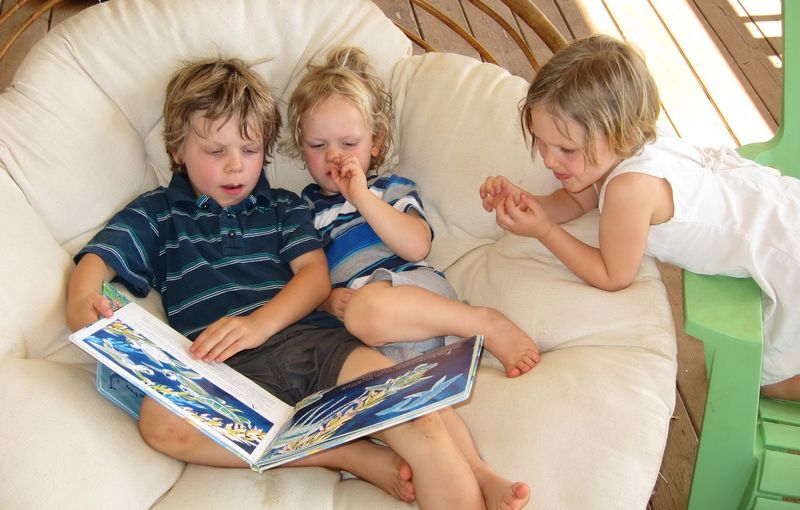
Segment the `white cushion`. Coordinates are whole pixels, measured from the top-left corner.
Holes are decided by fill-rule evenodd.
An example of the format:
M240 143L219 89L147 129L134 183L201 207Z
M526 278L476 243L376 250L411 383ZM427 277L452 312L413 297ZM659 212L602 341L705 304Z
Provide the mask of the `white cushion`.
M8 357L47 357L61 348L66 344L64 311L66 302L66 278L72 268L72 263L67 253L62 250L18 186L6 172L0 171L0 231L4 240L0 245L0 270L2 274L2 292L0 296L0 359ZM0 95L0 111L4 111L1 104L4 95ZM7 116L0 113L0 122ZM0 159L3 163L7 160L0 154ZM0 134L0 151L2 148L2 138Z
M148 508L181 477L184 464L160 454L147 446L141 438L135 421L123 411L99 397L95 389L94 374L64 364L32 359L0 360L0 422L4 425L0 438L3 460L0 464L0 508Z

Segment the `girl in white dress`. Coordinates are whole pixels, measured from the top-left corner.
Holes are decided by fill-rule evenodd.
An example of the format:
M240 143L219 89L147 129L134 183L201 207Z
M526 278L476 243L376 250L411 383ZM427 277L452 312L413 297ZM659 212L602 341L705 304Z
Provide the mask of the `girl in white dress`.
M800 401L800 181L741 158L732 149L701 149L656 130L660 109L658 90L642 56L633 47L604 34L576 41L555 55L539 72L530 86L522 108L522 124L545 163L564 187L547 196L532 196L501 176L488 177L479 190L484 209L495 213L498 225L516 234L537 238L573 272L592 286L613 292L627 287L637 275L644 253L698 273L753 277L762 290L765 343L761 394ZM600 208L599 249L581 242L559 226L595 208Z

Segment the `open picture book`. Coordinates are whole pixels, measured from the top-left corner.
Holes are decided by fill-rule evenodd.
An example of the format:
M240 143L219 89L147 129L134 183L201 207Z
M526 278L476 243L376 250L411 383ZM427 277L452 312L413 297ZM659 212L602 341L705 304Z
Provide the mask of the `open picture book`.
M224 363L209 363L193 359L188 351L191 341L135 303L118 301L119 307L111 318L104 318L70 336L70 340L98 361L98 390L135 417L143 395L152 398L188 421L209 437L244 460L258 472L378 431L468 399L473 385L483 342L482 336L474 336L428 352L392 367L370 373L350 382L309 395L293 407L288 405ZM114 289L107 285L103 293L114 294Z

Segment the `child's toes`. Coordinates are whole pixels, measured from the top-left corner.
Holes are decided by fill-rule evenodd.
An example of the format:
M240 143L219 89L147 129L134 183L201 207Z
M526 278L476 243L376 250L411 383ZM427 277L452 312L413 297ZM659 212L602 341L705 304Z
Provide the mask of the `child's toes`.
M523 371L519 368L516 366L506 367L506 373L507 377L512 378L522 375Z

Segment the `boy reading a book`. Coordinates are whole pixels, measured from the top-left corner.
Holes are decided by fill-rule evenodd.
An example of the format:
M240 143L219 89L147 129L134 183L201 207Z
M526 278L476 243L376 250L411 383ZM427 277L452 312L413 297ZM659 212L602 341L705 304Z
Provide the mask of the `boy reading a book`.
M276 101L266 85L238 59L200 62L185 66L169 81L164 109L164 139L174 173L168 187L144 193L121 211L76 255L77 266L68 283L67 323L73 331L112 313L110 303L100 292L102 282L116 278L137 296L145 296L152 287L159 292L170 325L192 340L191 355L207 362L224 362L292 406L306 395L392 364L389 360L353 337L328 314L314 311L327 296L331 286L321 241L307 208L294 193L270 187L262 170L270 157L281 123ZM494 473L479 457L465 425L451 409L388 428L376 435L389 449L364 440L327 450L295 462L295 466L320 466L351 471L406 502L416 498L422 507L471 508L507 503L510 508L524 507L530 494L527 484L510 482ZM141 407L139 427L145 441L159 451L183 461L218 466L244 467L245 463L157 402L145 397Z

